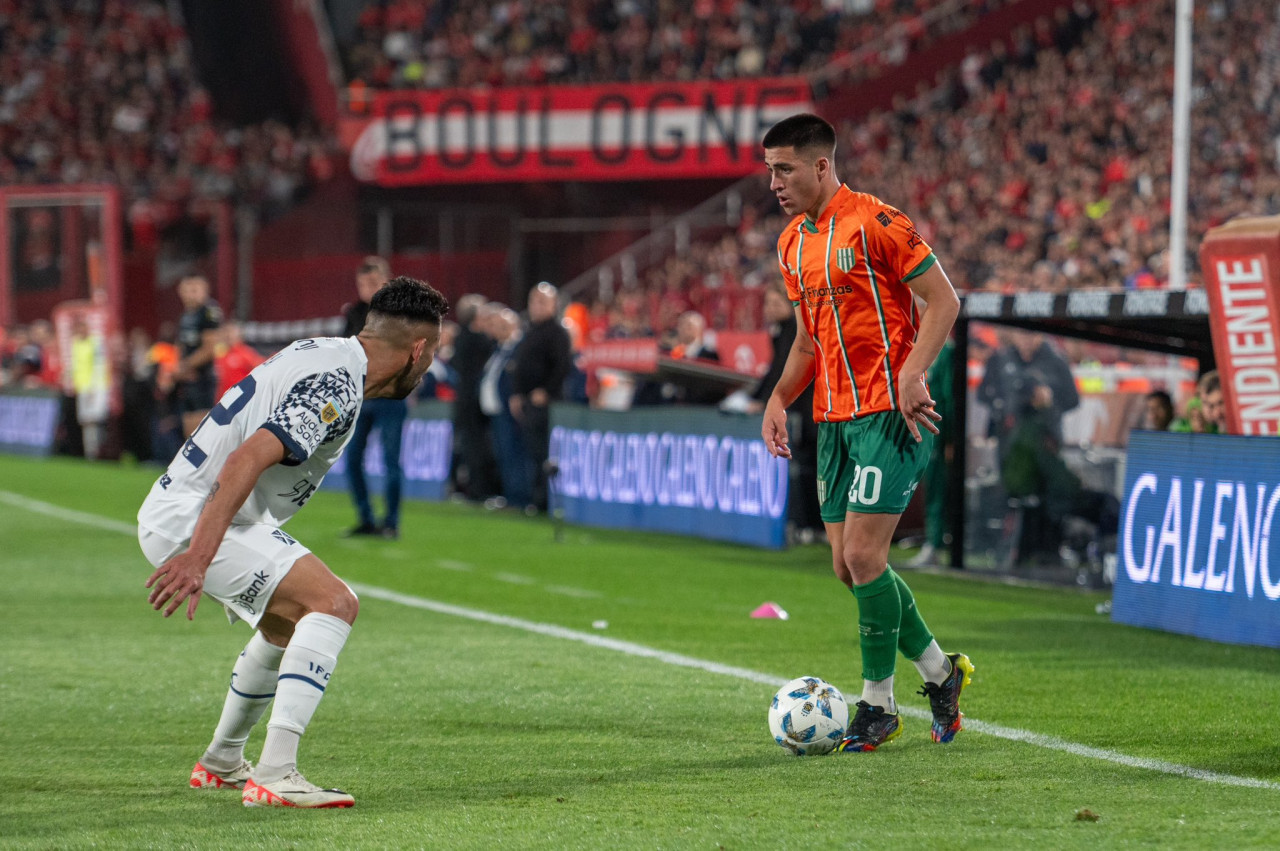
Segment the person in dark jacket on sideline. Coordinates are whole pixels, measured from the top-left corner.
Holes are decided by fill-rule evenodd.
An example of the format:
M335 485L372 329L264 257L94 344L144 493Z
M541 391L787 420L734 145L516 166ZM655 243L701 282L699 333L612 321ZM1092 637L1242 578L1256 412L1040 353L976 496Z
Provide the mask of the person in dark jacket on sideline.
M512 358L512 395L509 401L511 413L520 425L527 453L532 464L532 504L540 511L546 511L548 502L547 463L550 442L549 403L562 399L564 383L572 368L571 342L567 330L560 324L557 288L543 281L530 290L528 302L529 325Z

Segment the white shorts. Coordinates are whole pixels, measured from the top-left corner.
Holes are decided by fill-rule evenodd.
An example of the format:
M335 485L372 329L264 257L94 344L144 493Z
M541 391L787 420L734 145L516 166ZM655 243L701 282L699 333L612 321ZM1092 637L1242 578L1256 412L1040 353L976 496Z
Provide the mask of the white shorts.
M203 592L223 605L231 624L241 619L256 628L275 589L296 562L311 551L280 528L264 524L231 525L205 575ZM157 567L184 550L190 541L176 542L140 525L138 536L142 551L152 566Z

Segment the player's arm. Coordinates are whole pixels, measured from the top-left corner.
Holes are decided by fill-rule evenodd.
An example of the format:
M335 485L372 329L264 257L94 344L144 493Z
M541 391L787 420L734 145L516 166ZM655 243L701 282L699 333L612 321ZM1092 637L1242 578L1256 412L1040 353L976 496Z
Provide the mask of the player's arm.
M786 408L793 403L813 379L815 372L815 353L813 340L805 330L801 308L796 306L797 331L780 377L766 404L762 427L762 437L771 455L790 458L786 425Z
M909 279L907 283L915 295L926 304L919 327L915 344L898 375L899 408L914 438L920 442L919 424L923 424L931 433L938 434L939 430L934 422L942 418L934 409L934 401L930 396L924 380L925 372L937 357L948 337L959 313L960 303L952 285L939 263L934 262L927 270Z
M258 429L228 457L203 506L188 548L156 569L146 582L145 587L153 589L148 600L157 611L168 602L163 616L168 617L186 600L188 620L192 619L202 592L204 576L236 514L243 505L264 471L283 460L286 454L285 446L275 434L265 429Z

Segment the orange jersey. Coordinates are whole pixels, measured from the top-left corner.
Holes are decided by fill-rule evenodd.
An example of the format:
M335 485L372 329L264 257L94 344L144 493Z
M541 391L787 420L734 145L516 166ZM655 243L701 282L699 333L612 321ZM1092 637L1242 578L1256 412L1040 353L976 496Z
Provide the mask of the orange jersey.
M898 409L896 378L915 343L919 319L913 294L905 282L927 270L937 261L930 248L919 235L908 217L869 194L857 193L842 185L814 225L800 215L791 221L778 239L779 262L790 299L799 307L804 326L815 343L814 418L820 422L848 421L867 414Z

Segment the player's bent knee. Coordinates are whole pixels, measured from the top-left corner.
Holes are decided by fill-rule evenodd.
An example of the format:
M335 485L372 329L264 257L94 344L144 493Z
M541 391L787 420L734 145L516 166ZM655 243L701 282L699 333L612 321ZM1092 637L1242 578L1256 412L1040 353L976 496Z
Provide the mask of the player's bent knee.
M343 590L334 596L332 610L327 613L344 621L350 625L354 623L359 611L359 599L344 583Z
M357 597L347 584L337 577L315 556L310 554L298 560L282 581L268 604L268 613L294 624L307 614L314 613L328 614L353 625L359 606Z

